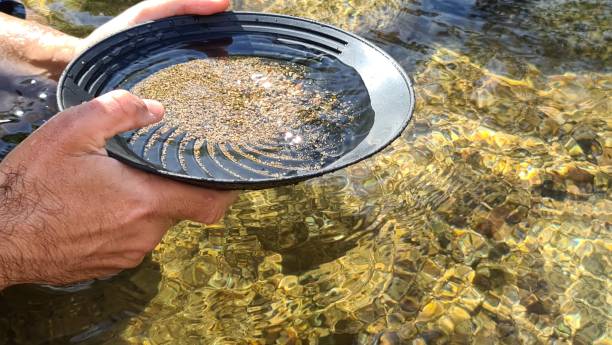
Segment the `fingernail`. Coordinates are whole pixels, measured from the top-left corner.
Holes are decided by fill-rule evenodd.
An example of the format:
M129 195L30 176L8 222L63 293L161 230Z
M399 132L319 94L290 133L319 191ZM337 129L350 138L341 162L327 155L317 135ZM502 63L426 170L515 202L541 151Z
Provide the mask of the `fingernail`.
M152 116L159 120L163 117L165 110L163 105L159 101L148 99L144 99L146 100L143 100Z

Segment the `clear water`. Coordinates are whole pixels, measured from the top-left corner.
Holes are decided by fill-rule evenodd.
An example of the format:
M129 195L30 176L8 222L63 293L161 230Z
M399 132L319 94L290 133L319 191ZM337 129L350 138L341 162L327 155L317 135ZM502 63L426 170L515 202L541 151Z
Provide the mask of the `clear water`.
M404 135L383 153L341 172L294 186L244 194L221 225L205 227L189 222L172 229L144 265L110 280L99 281L71 292L32 286L16 286L0 294L0 344L484 344L608 344L610 340L610 266L612 208L610 180L612 157L611 3L604 0L570 1L406 1L254 0L235 3L236 8L277 11L323 20L361 33L395 57L413 76L418 97L415 119ZM25 78L1 81L0 150L7 151L51 111L39 94L53 89ZM119 2L65 1L36 5L41 19L74 31L87 30L66 13L81 18L119 12Z

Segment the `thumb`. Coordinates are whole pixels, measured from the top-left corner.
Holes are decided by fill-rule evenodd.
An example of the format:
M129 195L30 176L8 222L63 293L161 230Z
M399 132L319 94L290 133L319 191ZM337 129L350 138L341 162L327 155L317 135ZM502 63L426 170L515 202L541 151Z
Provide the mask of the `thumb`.
M55 127L55 133L66 133L68 137L63 137L64 142L85 145L92 145L99 149L104 147L107 140L122 132L147 126L160 121L164 113L164 109L161 103L153 100L143 100L125 90L116 90L103 95L93 100L71 108L53 117L48 123L49 127Z

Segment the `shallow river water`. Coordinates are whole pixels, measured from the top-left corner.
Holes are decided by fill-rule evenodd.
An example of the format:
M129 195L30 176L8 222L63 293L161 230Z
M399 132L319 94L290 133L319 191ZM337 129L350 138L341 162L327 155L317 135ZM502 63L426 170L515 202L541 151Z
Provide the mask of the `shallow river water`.
M244 193L220 225L204 227L187 221L170 230L155 252L139 267L111 279L60 290L36 286L17 286L0 293L0 344L520 344L611 344L612 164L612 3L605 0L421 0L246 0L234 2L234 8L278 12L321 20L362 34L396 58L412 76L417 94L416 116L401 138L379 155L337 173L289 187ZM55 111L53 84L36 77L0 78L0 158ZM45 0L28 2L38 20L81 36L128 6L129 1Z

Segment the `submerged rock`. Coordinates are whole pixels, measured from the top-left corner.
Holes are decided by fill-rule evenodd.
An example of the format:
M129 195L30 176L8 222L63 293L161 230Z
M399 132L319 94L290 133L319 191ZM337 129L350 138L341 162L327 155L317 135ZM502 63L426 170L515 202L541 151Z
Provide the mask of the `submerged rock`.
M606 104L610 91L600 87L612 79L611 75L584 75L543 76L533 67L527 79L516 80L496 75L459 54L441 48L415 80L419 97L415 123L392 147L376 157L331 176L292 187L245 193L221 226L203 227L189 222L172 229L153 256L163 271L159 294L136 320L158 327L128 327L122 335L127 339L168 333L167 324L190 325L173 331L172 338L187 342L195 338L213 341L238 336L238 343L270 343L294 338L304 341L335 333L357 333L369 338L395 342L482 343L493 339L502 343L546 343L553 337L594 341L605 336L606 317L590 318L588 322L572 318L573 313L599 313L599 305L605 304L607 273L601 260L610 254L610 235L605 230L612 207L606 192L598 194L592 185L596 178L609 180L608 166L597 164L602 156L574 157L564 144L567 133L577 133L576 124L590 128L579 135L597 140L610 136L610 128L589 123L610 119ZM594 101L584 105L578 114L572 110L575 100L557 96L568 86ZM496 85L493 102L484 104L469 96L489 86L474 82L485 78ZM554 137L534 129L548 119L566 127ZM527 132L516 125L534 115L533 130ZM168 288L179 294L170 300L162 293ZM551 193L546 181L552 181L559 192ZM540 111L544 106L555 116L548 117ZM529 103L516 103L517 93Z
M399 0L350 0L346 1L312 0L301 1L293 0L237 0L232 3L232 7L238 10L244 10L275 13L297 16L311 19L331 24L347 30L358 32L362 31L379 29L390 25L399 14L402 6L405 1Z
M0 319L0 335L11 334L18 342L31 343L52 333L55 340L74 339L84 341L100 333L108 344L124 343L317 344L322 339L349 334L343 341L364 344L518 344L605 344L610 336L608 326L612 208L610 182L612 155L612 74L588 72L596 63L571 73L544 74L541 70L508 52L533 56L535 48L546 63L583 58L601 63L609 54L605 36L590 28L609 25L587 12L601 2L560 2L569 9L556 16L557 2L539 2L528 8L515 2L478 1L478 8L459 8L472 14L461 18L438 9L445 6L462 6L459 2L367 1L296 1L236 1L235 9L275 11L318 19L389 42L393 54L407 46L428 56L414 75L418 98L416 117L401 138L381 154L343 171L292 187L244 193L221 225L207 227L187 221L172 229L145 265L116 279L97 283L92 293L35 300L27 290L9 290L0 305L11 309L9 318ZM510 50L505 51L467 33L473 30L485 31L496 37L503 35ZM468 54L440 47L434 40L462 41ZM561 36L569 56L558 56L557 34ZM514 17L525 18L517 28L502 25ZM25 300L39 301L32 310L16 302ZM579 18L586 30L570 30ZM483 22L483 12L499 19ZM389 25L387 32L369 32ZM100 324L86 326L89 317ZM35 317L45 315L45 324Z

